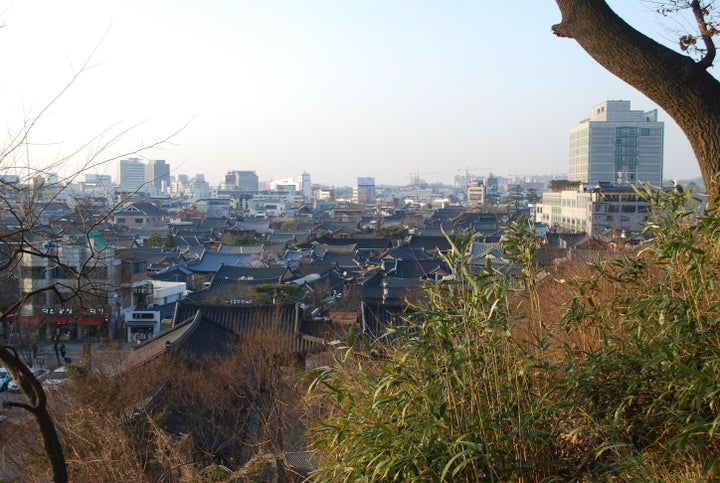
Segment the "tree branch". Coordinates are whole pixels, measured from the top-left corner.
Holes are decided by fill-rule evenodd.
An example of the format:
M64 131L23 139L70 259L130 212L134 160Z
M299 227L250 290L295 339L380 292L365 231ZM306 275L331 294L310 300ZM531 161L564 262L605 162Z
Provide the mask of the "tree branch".
M716 48L712 39L712 32L709 31L705 17L705 13L698 0L692 0L691 5L690 5L706 48L705 55L696 63L705 70L712 66L716 53Z

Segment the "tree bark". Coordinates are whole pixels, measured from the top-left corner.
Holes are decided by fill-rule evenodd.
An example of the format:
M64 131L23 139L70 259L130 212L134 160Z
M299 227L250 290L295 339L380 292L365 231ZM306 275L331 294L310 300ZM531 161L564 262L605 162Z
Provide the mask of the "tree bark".
M660 44L636 30L615 14L603 0L556 0L562 16L561 22L552 27L554 33L561 37L573 38L589 55L610 72L637 89L655 102L673 118L687 136L698 162L708 194L717 196L720 192L718 177L720 170L720 84L704 67L687 56L674 51Z

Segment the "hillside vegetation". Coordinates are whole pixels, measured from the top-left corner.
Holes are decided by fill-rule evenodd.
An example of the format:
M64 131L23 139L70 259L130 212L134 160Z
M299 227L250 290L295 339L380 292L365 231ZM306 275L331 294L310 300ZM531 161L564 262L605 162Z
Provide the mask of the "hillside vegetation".
M642 192L654 207L646 231L654 238L618 258L594 264L569 264L553 272L539 272L534 263L539 246L533 233L524 223L515 224L503 243L516 264L514 270L500 272L489 266L480 273L471 273L464 259L467 241L457 240L448 260L456 270L456 279L429 292L429 302L417 307L418 322L395 328L386 340L371 342L351 335L330 364L315 371L308 400L316 406L311 445L322 461L314 477L318 481L692 481L713 479L720 471L720 440L716 433L720 423L720 332L716 286L720 265L720 214L716 208L699 209L694 198L678 185L656 192Z

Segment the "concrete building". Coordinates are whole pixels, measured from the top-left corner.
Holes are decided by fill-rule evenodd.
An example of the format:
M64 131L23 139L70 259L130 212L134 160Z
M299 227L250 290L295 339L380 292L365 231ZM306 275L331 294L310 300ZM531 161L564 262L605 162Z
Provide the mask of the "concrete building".
M270 217L281 216L285 214L289 203L288 194L283 192L269 192L271 193L256 194L251 199L243 200L242 210L248 217Z
M614 186L608 183L600 183L594 186L582 186L577 190L569 190L543 193L542 203L536 206L535 221L543 223L556 230L575 233L584 232L593 237L606 240L617 240L630 237L640 232L646 219L649 207L647 202L640 199L630 186Z
M232 201L228 198L206 198L196 200L195 205L198 211L211 218L228 218Z
M486 188L483 182L478 180L475 180L468 183L467 190L467 199L469 205L480 205L485 204Z
M295 193L299 192L301 188L299 181L291 177L276 180L272 180L267 186L268 191L280 191L288 193L295 195Z
M664 123L657 120L657 110L645 111L631 110L629 100L609 100L592 107L589 119L585 119L570 131L570 149L569 180L591 185L598 183L610 183L614 185L633 184L643 182L655 186L661 186L663 181L663 163Z
M166 193L170 185L170 166L163 160L151 160L145 166L145 180L151 194L161 194Z
M648 204L638 198L630 185L641 182L660 187L663 180L663 158L664 124L657 120L657 110L644 112L630 109L630 101L606 101L593 107L589 118L582 121L570 131L570 151L569 180L582 183L578 189L544 193L541 202L536 206L535 219L557 230L569 232L584 232L593 237L609 240L617 240L629 237L640 232L647 217Z
M315 200L335 200L335 192L334 188L318 188L315 192Z
M138 158L122 159L118 163L118 174L117 178L118 182L118 189L121 191L131 193L140 192L144 191L145 179L145 164Z
M303 172L300 177L301 179L301 187L302 193L305 199L312 199L312 188L311 177L309 173Z
M225 176L223 183L221 183L221 188L228 190L234 190L243 193L258 193L259 179L255 171L239 171L228 171Z
M374 205L376 202L376 196L375 177L357 177L357 186L353 188L353 202L362 205Z
M185 186L184 193L187 198L192 201L209 197L211 192L209 183L205 179L204 174L198 174L193 178L189 180L189 181Z

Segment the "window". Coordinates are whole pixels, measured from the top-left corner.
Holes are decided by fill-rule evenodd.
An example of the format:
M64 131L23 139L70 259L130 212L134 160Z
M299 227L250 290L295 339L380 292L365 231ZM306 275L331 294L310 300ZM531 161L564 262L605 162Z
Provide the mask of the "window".
M21 271L23 279L29 279L36 280L45 278L45 274L46 272L45 267L30 267L24 266Z
M72 278L73 276L69 270L62 266L56 266L52 268L51 274L52 278L57 279L63 279Z
M143 219L141 218L135 218L134 221L134 223L138 224L142 224L143 223Z
M651 132L650 128L641 128L640 132L641 136L649 136Z
M95 279L104 280L108 278L108 266L96 266L94 267L86 267L83 271L83 275Z
M122 273L127 275L141 273L147 270L147 261L125 262L125 260L122 264Z

